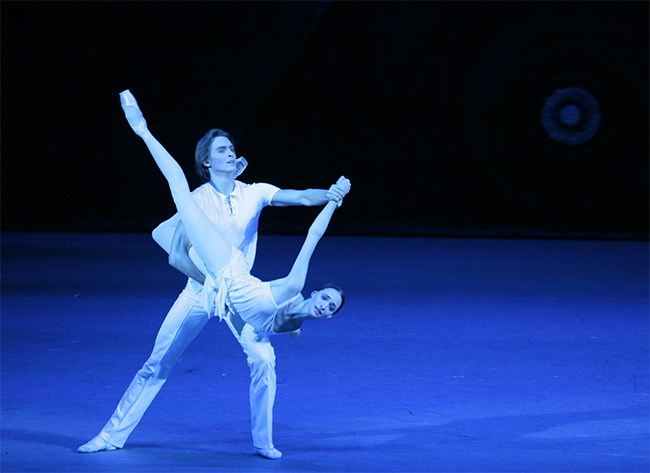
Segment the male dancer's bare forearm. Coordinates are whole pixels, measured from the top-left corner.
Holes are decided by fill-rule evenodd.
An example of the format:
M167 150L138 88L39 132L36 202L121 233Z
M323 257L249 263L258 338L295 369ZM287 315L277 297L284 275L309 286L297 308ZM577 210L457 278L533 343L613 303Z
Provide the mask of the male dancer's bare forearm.
M305 190L305 198L310 200L313 203L310 205L322 205L326 204L330 201L340 202L347 193L349 189L349 180L344 178L332 185L328 190L320 189L309 189Z
M274 196L272 200L272 205L277 207L290 206L316 206L325 204L329 200L328 195L328 191L323 189L308 189L304 190L280 189Z
M302 190L284 189L277 191L272 200L272 206L288 206L292 205L315 206L323 205L330 201L335 201L340 202L343 198L349 189L349 180L344 178L331 186L328 190L322 189L311 189Z
M328 195L328 191L324 189L307 189L302 191L302 195L303 205L308 206L315 206L322 205L326 204L329 200Z

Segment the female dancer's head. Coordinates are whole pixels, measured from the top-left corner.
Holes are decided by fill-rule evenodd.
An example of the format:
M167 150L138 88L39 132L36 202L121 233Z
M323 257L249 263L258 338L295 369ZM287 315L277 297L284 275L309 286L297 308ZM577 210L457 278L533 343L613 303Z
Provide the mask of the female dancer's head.
M329 318L340 310L345 301L345 294L341 288L333 284L327 284L313 291L310 298L310 313L316 317L314 318Z
M210 166L209 161L212 155L213 149L213 143L216 138L223 137L224 144L234 148L234 141L230 134L220 129L212 129L206 133L197 144L195 154L195 169L203 181L206 182L210 180Z

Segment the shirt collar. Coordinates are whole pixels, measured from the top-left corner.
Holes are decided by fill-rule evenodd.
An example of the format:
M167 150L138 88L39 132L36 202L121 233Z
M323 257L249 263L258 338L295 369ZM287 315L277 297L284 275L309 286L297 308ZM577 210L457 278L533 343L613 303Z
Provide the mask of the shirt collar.
M235 186L233 190L230 194L225 194L219 191L212 181L208 181L213 190L219 195L225 198L226 198L230 195L231 197L238 198L239 191L239 187L238 182L240 181L235 181Z

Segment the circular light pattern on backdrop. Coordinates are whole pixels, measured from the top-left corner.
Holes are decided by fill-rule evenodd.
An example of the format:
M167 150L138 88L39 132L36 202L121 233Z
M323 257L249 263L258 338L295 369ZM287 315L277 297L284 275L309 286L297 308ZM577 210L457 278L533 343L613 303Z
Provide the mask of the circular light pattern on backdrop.
M557 142L573 146L578 146L592 139L597 133L601 124L601 115L599 103L590 92L580 87L568 87L555 90L545 101L541 110L541 123L549 138Z

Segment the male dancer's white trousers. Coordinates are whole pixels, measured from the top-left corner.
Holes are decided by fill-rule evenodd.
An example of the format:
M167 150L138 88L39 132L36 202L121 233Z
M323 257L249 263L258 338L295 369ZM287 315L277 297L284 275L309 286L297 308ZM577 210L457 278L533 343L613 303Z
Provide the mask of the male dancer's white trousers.
M126 441L165 382L171 370L186 348L209 320L208 315L201 306L198 295L189 282L170 310L163 323L156 338L154 348L149 358L137 373L127 389L110 419L99 434L104 440L121 449ZM224 319L246 354L251 375L250 398L253 442L255 447L262 449L274 448L272 437L272 413L276 390L275 357L274 350L267 337L260 337L250 325L236 326L227 315Z

